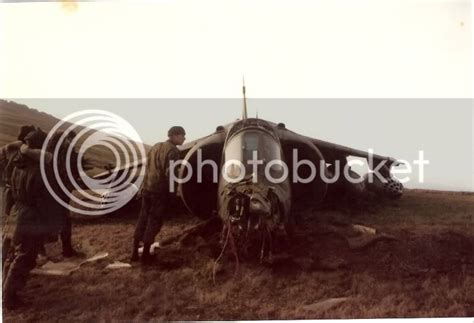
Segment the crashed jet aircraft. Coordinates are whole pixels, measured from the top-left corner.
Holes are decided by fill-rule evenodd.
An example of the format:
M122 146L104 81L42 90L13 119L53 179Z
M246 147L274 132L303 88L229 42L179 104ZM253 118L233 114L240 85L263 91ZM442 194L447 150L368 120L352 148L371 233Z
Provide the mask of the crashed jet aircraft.
M244 105L241 119L223 126L218 126L214 133L179 147L181 160L170 168L170 190L174 190L177 182L177 192L190 213L205 219L215 216L220 217L225 227L237 228L241 232L257 231L270 226L291 227L294 222L293 215L295 208L303 204L308 207L317 205L332 195L336 197L343 191L361 195L371 191L390 198L399 198L403 192L403 185L390 174L391 167L399 165L396 159L369 153L298 134L286 128L285 124L271 122L257 118L248 118L244 88ZM370 173L363 178L348 167L348 156L367 158L369 167L377 176ZM118 172L125 170L126 166L121 168ZM110 173L105 173L96 177L104 176Z
M179 195L191 213L203 218L216 214L224 221L230 221L242 225L243 218L248 223L258 223L260 217L270 217L279 222L291 221L291 212L296 203L303 203L317 205L333 192L343 190L362 193L371 190L391 198L397 198L402 195L403 187L401 183L390 175L390 167L398 165L394 158L375 155L370 156L368 152L349 148L298 134L286 128L282 122L277 124L257 118L247 118L245 106L242 119L224 126L219 126L213 134L186 144L180 147L182 162L177 178ZM362 178L347 166L349 156L370 159L369 166L378 171L378 176ZM336 168L339 168L339 177L335 180ZM236 166L235 160L241 163L242 167ZM217 168L210 165L209 161L213 161ZM315 167L309 167L309 162ZM343 171L349 176L344 176Z

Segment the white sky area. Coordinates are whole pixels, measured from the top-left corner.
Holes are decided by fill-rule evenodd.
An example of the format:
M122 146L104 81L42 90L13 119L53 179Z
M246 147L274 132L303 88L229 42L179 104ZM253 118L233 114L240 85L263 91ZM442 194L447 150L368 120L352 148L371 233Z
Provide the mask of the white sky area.
M431 148L431 180L420 187L461 190L473 190L473 127L474 121L472 101L449 101L385 100L335 101L251 100L260 98L472 98L472 33L470 1L407 0L343 1L204 1L109 2L103 3L82 2L74 5L57 3L0 3L0 97L13 99L59 117L84 108L102 108L121 115L135 125L146 144L162 140L170 125L180 124L186 127L189 141L214 131L216 125L234 120L240 116L241 101L204 100L200 101L152 100L125 101L25 100L31 98L239 98L244 74L251 117L258 110L261 118L285 123L296 132L361 149L374 148L376 153L414 160L419 149ZM457 167L457 175L453 177L453 157L462 161L462 167ZM438 107L430 114L428 104Z
M1 97L239 97L243 74L247 81L249 96L258 97L472 97L471 26L471 1L404 0L249 1L169 1L138 3L100 3L80 2L77 7L54 3L5 3L0 6L1 46Z

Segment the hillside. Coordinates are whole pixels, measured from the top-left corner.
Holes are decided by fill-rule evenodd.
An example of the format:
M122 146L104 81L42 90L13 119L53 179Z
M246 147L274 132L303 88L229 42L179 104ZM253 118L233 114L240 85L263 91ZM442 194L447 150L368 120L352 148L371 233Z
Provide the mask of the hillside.
M0 100L0 147L13 141L16 140L20 127L24 125L34 125L46 131L51 130L60 120L51 115L12 101ZM111 151L102 147L92 147L85 153L85 158L89 161L92 166L96 166L115 165L115 157ZM101 169L96 168L91 170L90 175L92 175L102 171ZM88 137L80 138L79 145ZM123 160L124 155L122 151L119 157ZM145 144L145 149L149 149L148 148ZM78 129L83 129L83 127L79 127Z
M45 130L49 130L60 120L53 116L28 107L28 106L16 103L12 101L0 100L0 147L16 139L19 129L23 125L28 125L33 124Z

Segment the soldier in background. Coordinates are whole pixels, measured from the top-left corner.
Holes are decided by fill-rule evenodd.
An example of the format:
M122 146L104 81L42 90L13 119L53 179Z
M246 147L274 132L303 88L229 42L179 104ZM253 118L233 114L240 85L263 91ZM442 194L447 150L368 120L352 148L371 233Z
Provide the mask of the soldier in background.
M9 176L11 175L12 167L11 162L14 156L19 150L22 144L24 144L26 135L36 129L33 125L29 126L26 125L21 127L17 140L0 148L0 187L2 191L2 216L8 215L9 208L11 208L11 198L8 197L10 184L9 181Z
M74 148L69 146L76 135L74 131L69 131L65 137L63 131L58 129L51 137L46 148L45 156L46 168L46 174L51 188L60 200L67 202L69 198L68 194L62 190L55 176L53 168L56 164L61 182L68 192L71 193L73 189L73 185L71 182L67 173L67 164L70 164L71 177L75 179L79 178L79 171L77 167L78 155ZM81 255L72 247L72 222L69 214L69 210L60 204L53 196L49 195L44 202L48 204L47 208L59 216L62 220L62 226L60 234L62 245L62 253L65 258ZM20 149L24 155L39 163L41 158L42 150L33 148L23 145ZM53 155L60 139L64 136L63 141L57 151L56 159L53 161ZM67 150L71 148L70 156L70 160L67 160ZM39 249L41 254L45 254L44 247Z
M70 147L72 141L76 135L74 131L69 131L65 137L58 151L57 164L60 178L64 186L70 194L73 190L73 185L70 181L67 172L67 164L70 164L71 177L75 179L79 178L79 171L77 167L78 158L78 154L73 147ZM63 256L67 258L80 255L72 246L72 222L69 214L69 210L55 200L50 200L52 209L56 212L58 212L63 220L63 225L60 234L62 245L62 250ZM59 186L52 169L53 166L50 162L47 168L48 180L55 192L62 201L69 201L69 196ZM64 135L64 131L57 131L51 138L46 149L49 156L52 156L60 138ZM66 156L68 148L71 148L70 160L66 160Z
M36 260L41 246L49 236L57 237L63 221L53 212L48 207L44 202L50 197L42 178L39 163L22 152L21 148L12 161L13 168L10 180L14 204L10 216L11 221L7 229L7 236L11 239L15 249L13 260L6 273L3 288L3 304L8 310L23 304L16 294L24 288L30 272L36 265ZM47 134L38 129L26 135L25 140L28 147L32 149L41 149Z
M167 141L155 144L150 150L147 156L146 172L143 184L140 192L141 198L141 208L134 235L132 256L130 261L138 261L139 257L138 250L140 242L143 242L142 264L149 264L151 259L150 256L150 248L153 243L156 236L161 229L163 222L163 218L169 204L170 199L169 182L169 167L171 161L175 161L179 159L179 151L176 146L184 143L186 134L184 128L177 126L169 128Z
M26 125L21 127L17 140L0 148L0 182L1 216L3 221L8 225L8 217L13 205L13 200L10 187L10 179L13 168L13 159L18 152L22 144L24 144L26 135L31 132L37 129L32 125L28 126ZM11 239L2 234L2 266L4 266L7 258L8 258L11 247Z

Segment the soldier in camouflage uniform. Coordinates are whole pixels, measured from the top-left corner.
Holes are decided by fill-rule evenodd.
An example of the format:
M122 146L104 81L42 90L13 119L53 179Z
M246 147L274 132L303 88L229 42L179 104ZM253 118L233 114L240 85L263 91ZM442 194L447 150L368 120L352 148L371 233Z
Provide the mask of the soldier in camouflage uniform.
M170 201L169 178L169 167L171 161L175 161L179 159L179 151L176 146L184 144L185 138L185 131L182 127L174 126L168 130L168 140L154 145L148 153L146 171L141 193L141 209L135 231L131 261L138 261L138 250L140 242L143 242L142 264L150 264L150 247L153 243L163 224L163 218Z
M73 185L70 180L66 168L69 162L71 173L71 178L79 178L79 171L77 167L78 153L72 148L70 154L70 161L66 160L67 156L67 152L72 141L76 134L71 130L65 137L64 131L59 130L51 136L46 149L45 156L46 168L45 168L49 183L52 189L62 201L68 201L70 196L61 189L53 170L54 164L56 164L62 185L71 193L73 189ZM67 258L80 255L72 246L72 223L68 209L64 207L51 196L43 202L48 204L48 209L52 212L59 214L62 219L63 225L60 234L63 252L63 256ZM23 145L21 148L23 154L35 161L40 162L42 150L36 149ZM61 146L56 153L58 153L55 161L52 160L55 149L62 137L64 137ZM45 255L44 247L42 247L39 252Z
M36 265L36 260L40 247L47 237L58 235L62 225L61 220L48 206L45 202L50 197L42 178L39 163L22 153L20 147L20 153L15 156L13 162L14 167L11 176L11 188L14 204L10 216L11 221L7 229L7 235L12 241L15 251L15 255L7 273L3 286L3 301L6 308L13 308L21 304L17 294L25 285L30 272ZM25 138L26 145L33 149L40 149L46 137L45 133L39 129L28 134Z
M73 189L73 185L70 181L66 169L67 163L69 163L71 172L71 177L76 179L79 178L79 171L77 167L78 154L72 147L69 162L66 158L67 151L72 141L76 135L73 131L69 131L58 151L57 164L60 177L65 188L71 193ZM69 214L69 210L57 202L50 199L52 209L56 212L59 213L63 220L63 225L60 234L62 245L62 250L63 256L67 258L79 255L79 253L72 247L72 222ZM62 201L69 201L69 197L59 186L53 172L53 165L51 164L47 166L48 180L55 192ZM53 134L47 148L48 155L53 153L57 145L60 138L64 135L64 131L58 131L54 134Z
M30 126L22 126L19 134L17 140L0 148L0 186L2 190L2 216L7 216L11 207L11 195L9 191L10 184L9 179L13 167L11 162L13 158L19 150L22 144L24 144L26 135L37 129L32 125Z
M33 125L29 126L26 125L21 127L17 140L0 148L0 180L1 216L3 221L8 225L8 217L14 202L12 196L10 186L11 188L10 179L13 169L13 164L12 162L14 158L19 151L21 145L25 143L25 138L27 134L37 129ZM2 234L2 265L5 269L5 260L9 257L11 249L11 239L4 234Z

